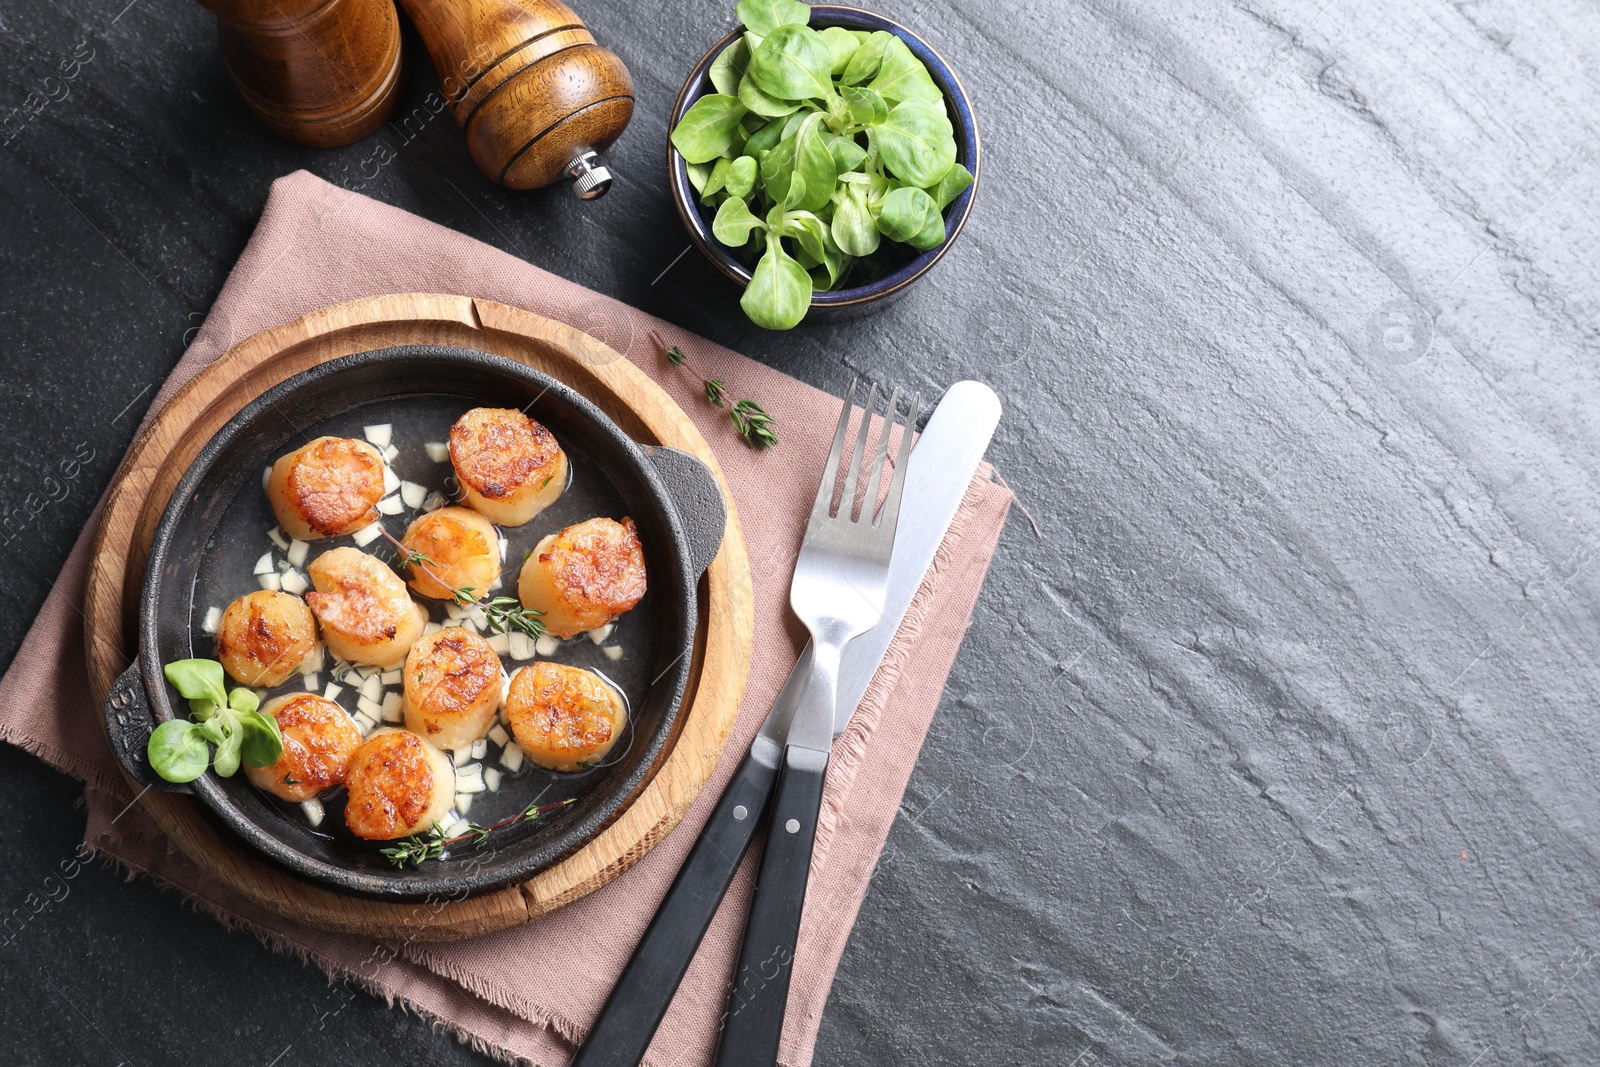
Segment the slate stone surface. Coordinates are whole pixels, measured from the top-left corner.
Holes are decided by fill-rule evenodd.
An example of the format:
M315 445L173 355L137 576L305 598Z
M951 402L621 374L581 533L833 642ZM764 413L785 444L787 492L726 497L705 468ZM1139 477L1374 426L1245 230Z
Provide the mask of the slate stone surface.
M480 178L447 116L331 153L283 145L254 125L219 67L209 15L180 0L14 0L0 9L0 117L39 91L56 97L0 150L0 418L6 595L0 661L8 661L145 407L243 248L272 178L302 165L634 303L835 391L856 368L932 389L969 375L993 382L1008 408L992 453L1042 534L1016 513L838 976L818 1045L818 1064L1592 1064L1600 1061L1597 597L1596 210L1600 13L1581 0L1048 3L882 0L879 8L924 32L960 71L976 101L988 157L975 216L945 264L898 306L865 321L770 335L750 326L681 233L661 177L666 112L684 73L732 19L721 3L579 4L591 27L632 66L642 106L608 161L621 177L608 199L585 207L562 192L510 194ZM93 868L0 948L0 1058L9 1063L481 1063L449 1037L187 910L175 897ZM16 908L80 839L76 784L9 748L0 752L0 912ZM436 86L413 36L406 111ZM91 50L66 92L44 78ZM381 140L395 160L362 169Z

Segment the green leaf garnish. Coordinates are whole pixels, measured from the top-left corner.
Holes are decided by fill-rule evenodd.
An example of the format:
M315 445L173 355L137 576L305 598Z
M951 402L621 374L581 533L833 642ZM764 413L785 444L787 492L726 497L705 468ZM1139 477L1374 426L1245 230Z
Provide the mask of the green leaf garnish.
M281 736L276 720L258 711L259 699L253 690L242 686L227 692L225 672L219 660L185 659L163 665L163 674L189 704L191 720L167 720L154 730L147 744L147 757L152 767L162 778L175 783L194 781L210 766L222 777L231 777L237 770L242 759L251 766L269 766L281 756Z

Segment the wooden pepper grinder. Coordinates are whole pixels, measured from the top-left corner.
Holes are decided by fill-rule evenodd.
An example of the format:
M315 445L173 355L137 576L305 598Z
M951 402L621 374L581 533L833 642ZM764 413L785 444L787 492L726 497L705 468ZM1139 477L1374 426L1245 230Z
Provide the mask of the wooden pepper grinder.
M198 0L219 19L219 41L226 68L253 113L274 133L296 143L316 147L334 147L349 144L371 133L390 117L398 101L402 78L399 17L391 0Z
M433 58L446 101L466 134L470 153L482 171L496 182L514 189L537 188L570 176L581 199L592 199L606 192L612 177L596 156L617 139L631 118L635 92L627 68L615 54L599 46L576 13L558 0L400 0Z

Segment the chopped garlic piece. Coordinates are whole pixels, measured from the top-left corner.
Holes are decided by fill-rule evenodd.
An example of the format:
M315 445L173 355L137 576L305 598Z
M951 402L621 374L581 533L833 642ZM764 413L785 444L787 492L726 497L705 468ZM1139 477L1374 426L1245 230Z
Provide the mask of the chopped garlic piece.
M508 635L508 654L512 659L522 661L534 658L535 654L535 644L533 639L522 633L513 631Z
M382 515L400 515L404 511L404 506L398 495L389 495L378 501L374 508Z
M488 741L482 737L473 742L470 749L472 758L481 760L487 755Z
M390 692L384 697L381 708L384 722L397 723L403 721L403 698L399 692Z
M474 799L473 795L469 793L458 793L455 799L455 808L463 816L469 813Z
M221 614L221 609L215 606L208 608L203 620L201 628L204 633L211 634L215 634L220 622Z
M489 730L487 737L496 745L502 747L508 743L509 736L504 728L497 723Z
M487 638L487 642L491 649L499 655L509 655L509 636L504 633L497 633Z
M401 684L403 680L403 674L401 668L397 668L384 671L379 675L384 686L396 686Z
M280 586L283 591L297 595L305 594L311 587L306 577L297 570L289 570L280 577Z
M500 558L503 562L506 560L509 546L509 540L503 536L499 538L499 546Z
M382 453L386 463L392 464L399 454L398 448L391 444L383 448Z
M269 539L281 550L286 550L291 546L280 527L274 526L268 532Z
M410 481L401 481L398 488L401 497L406 507L413 509L419 509L425 500L428 492L426 487Z
M295 538L290 543L287 549L287 559L292 566L298 568L304 565L307 558L309 547L309 543Z
M319 641L301 662L299 669L302 674L310 675L321 671L324 666L324 647Z
M483 777L484 783L488 791L492 792L497 791L501 783L501 772L493 767L486 767L483 772Z
M323 698L329 701L336 701L343 691L342 687L334 683L330 682L325 689L323 693Z
M623 654L623 649L619 646L611 645L609 646L604 646L602 650L605 655L612 661L619 661Z
M449 462L450 458L448 444L441 442L429 442L424 445L425 452L431 460L437 463Z
M381 703L384 689L382 678L377 674L372 674L366 678L361 687L361 695L366 699L375 703Z
M258 576L258 583L262 589L277 591L281 591L281 580L279 575L275 572Z
M535 649L538 655L548 658L556 654L560 647L560 640L547 633L538 638L535 645Z
M304 674L304 687L307 692L316 693L320 688L320 681L319 674L315 673Z
M397 493L401 486L401 480L390 467L386 466L383 471L384 481L384 487L383 491L385 495Z
M437 632L444 627L439 623L431 620L425 624L424 631L424 637Z
M325 813L323 806L319 800L312 798L301 803L300 807L309 825L313 828L318 827L324 819Z
M506 747L501 754L500 763L511 773L515 773L523 766L524 754L520 747L514 744Z
M364 696L360 696L357 701L358 714L366 717L375 723L382 720L383 710L380 702L371 700Z
M392 439L392 424L378 424L364 427L365 439L380 449L390 446Z
M471 759L471 752L470 747L455 749L451 751L452 763L457 768L463 768Z
M253 574L257 576L275 573L276 569L274 564L272 552L270 550L259 558L254 567Z
M353 534L352 539L356 545L364 547L379 538L382 534L381 521L372 523Z
M425 512L431 512L445 506L447 501L443 494L436 491L429 494L424 501L421 508Z
M586 632L589 639L596 645L602 645L611 635L615 627L615 623L608 623L596 629Z

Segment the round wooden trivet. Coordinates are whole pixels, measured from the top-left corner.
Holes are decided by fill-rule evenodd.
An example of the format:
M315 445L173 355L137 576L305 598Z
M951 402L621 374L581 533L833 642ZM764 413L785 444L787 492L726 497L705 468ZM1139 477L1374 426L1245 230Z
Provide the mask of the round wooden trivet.
M137 649L137 602L149 545L169 495L201 447L246 403L286 378L329 359L361 351L409 344L440 344L479 349L516 359L569 384L595 403L638 441L676 447L702 458L723 482L729 517L723 547L703 579L697 654L676 736L664 764L609 827L583 849L525 883L462 900L401 904L350 897L307 883L247 851L210 820L191 797L147 792L138 801L179 848L213 878L273 913L319 928L380 938L437 941L477 936L521 924L590 893L630 867L678 823L703 788L724 748L745 690L753 637L752 585L741 527L714 453L689 418L649 377L597 340L562 323L494 302L449 295L401 294L360 299L318 310L240 343L189 382L138 437L112 482L96 541L85 601L87 656L92 690L100 702Z

